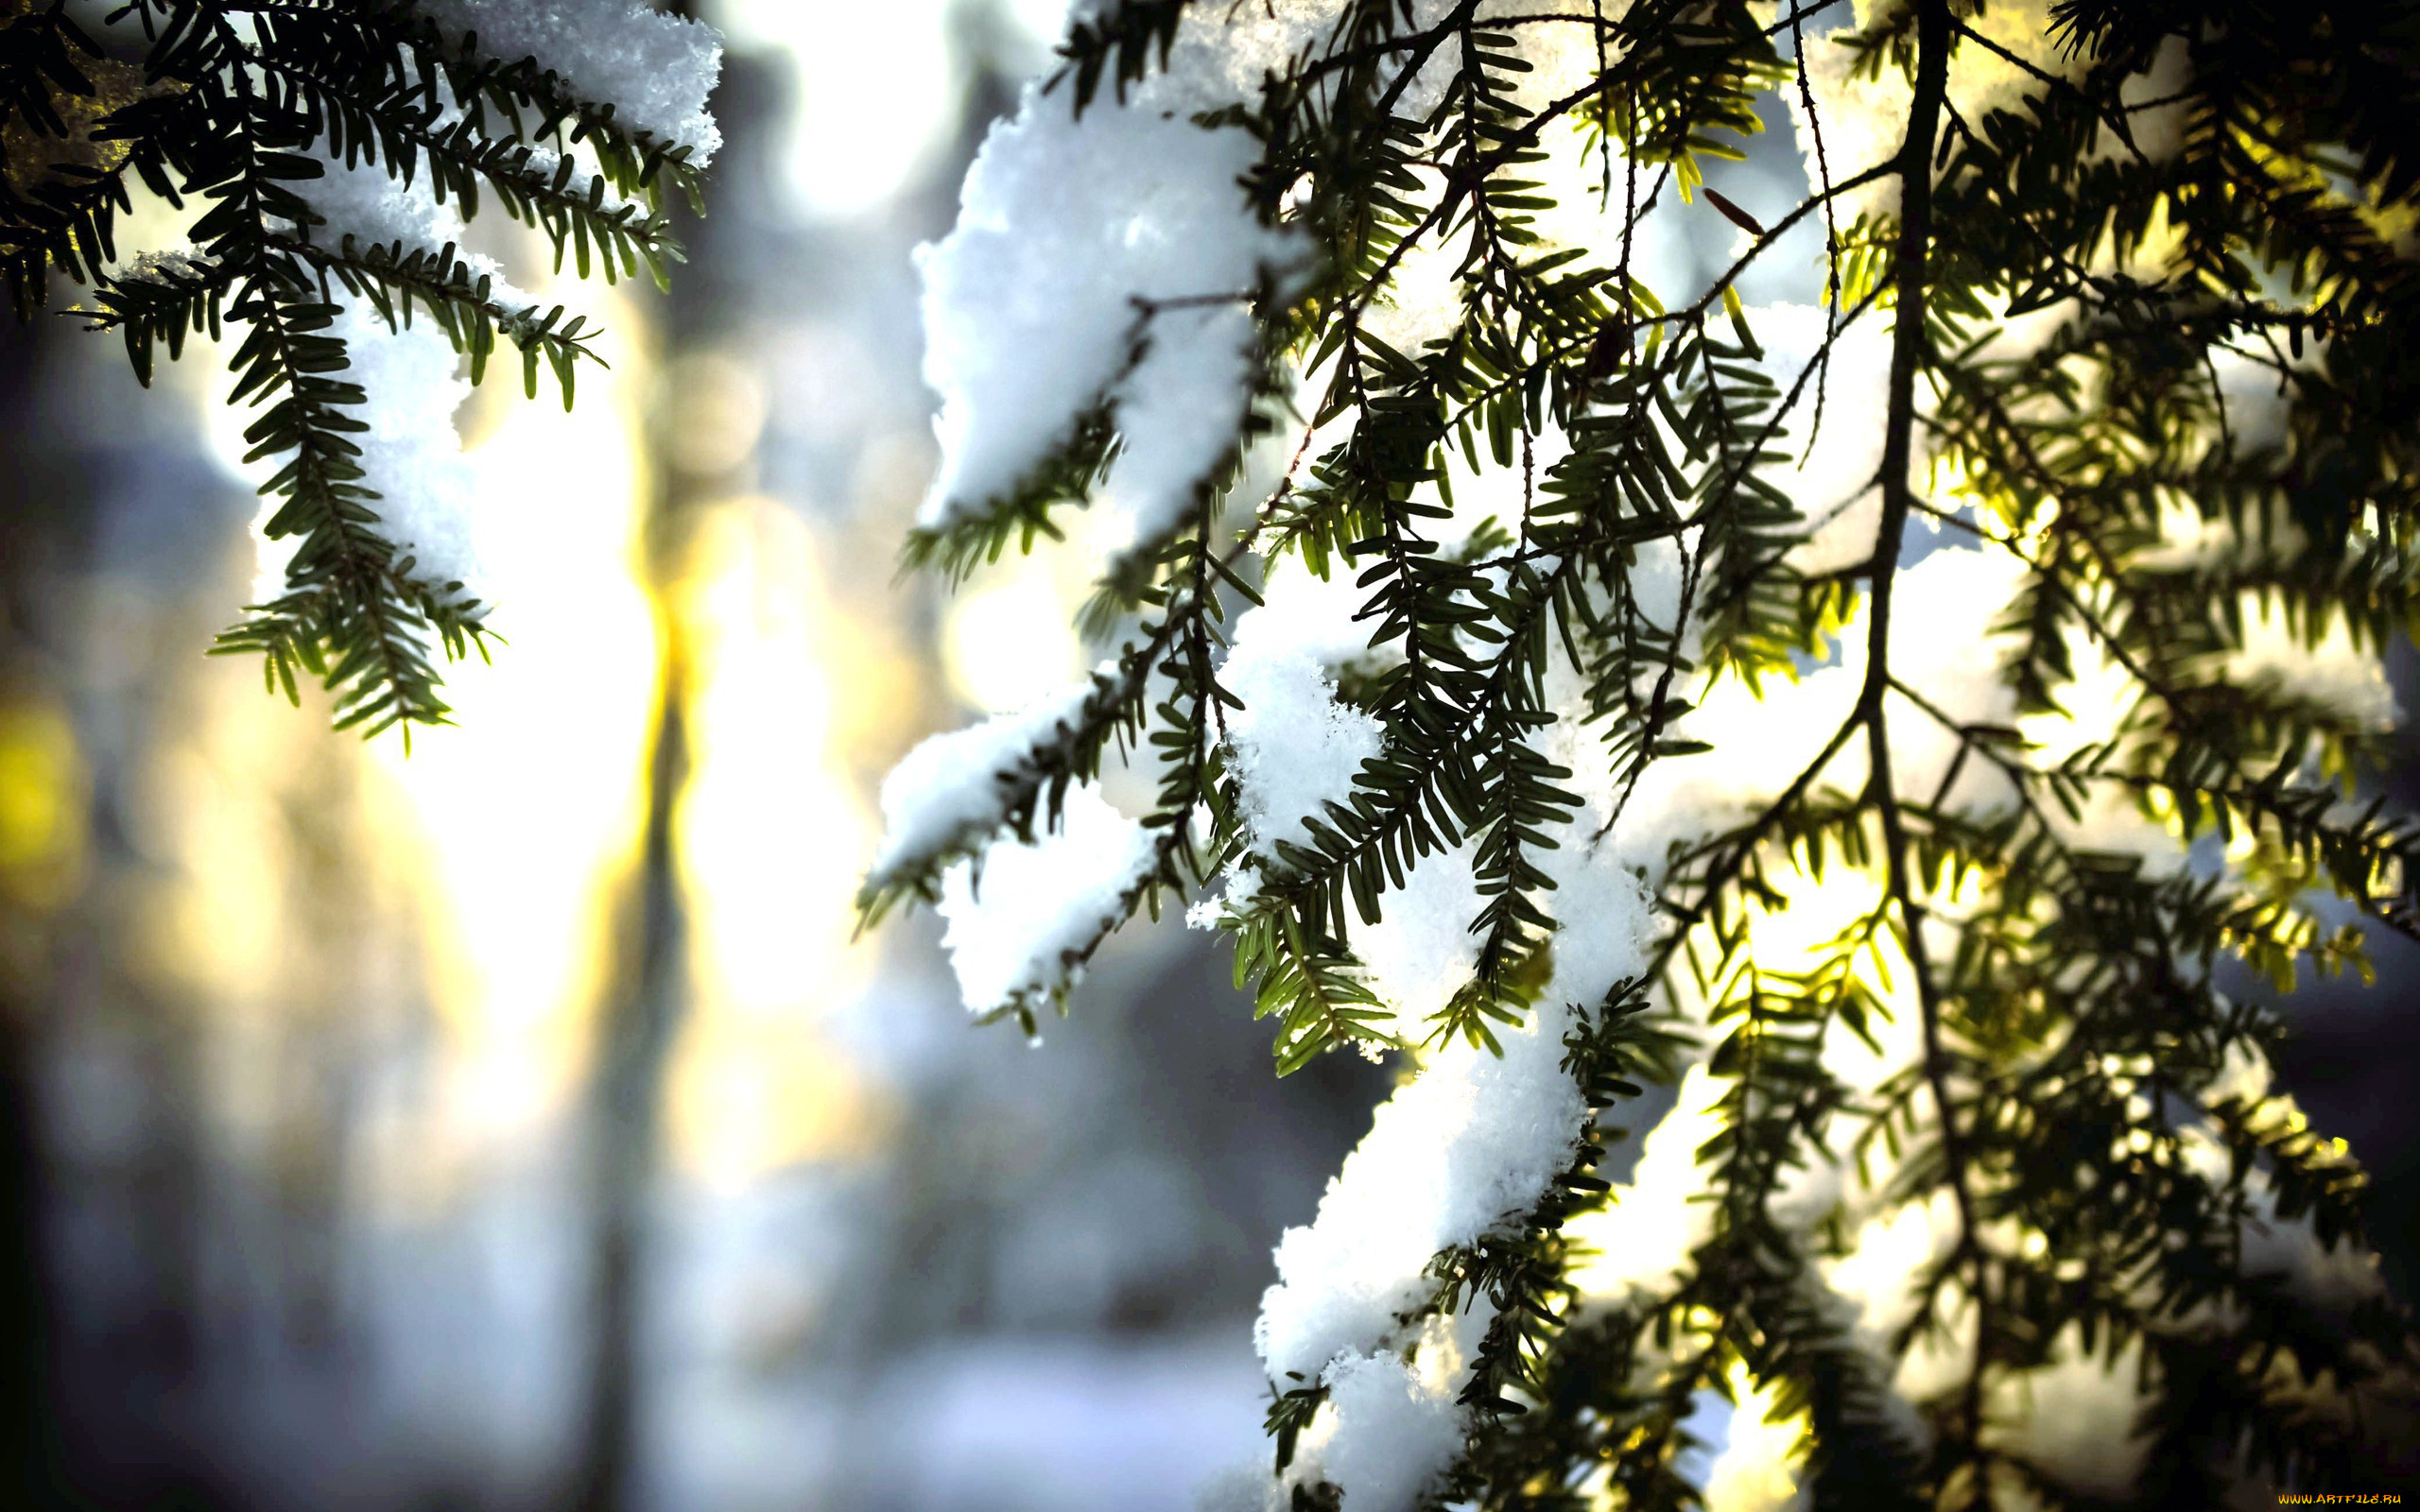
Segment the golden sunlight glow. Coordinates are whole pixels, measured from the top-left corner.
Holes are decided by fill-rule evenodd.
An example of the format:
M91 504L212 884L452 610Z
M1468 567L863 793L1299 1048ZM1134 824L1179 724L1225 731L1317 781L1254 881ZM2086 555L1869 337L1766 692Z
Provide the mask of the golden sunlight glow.
M605 885L627 872L640 832L657 642L638 554L646 476L635 374L647 371L643 313L624 291L584 287L579 296L614 332L616 367L587 369L577 411L524 399L509 369L474 395L462 417L479 516L481 553L501 590L488 625L504 640L492 666L474 659L444 673L458 727L417 734L408 756L391 733L364 746L325 730L315 696L301 714L264 695L255 665L221 662L194 688L195 713L166 725L186 734L161 753L146 782L147 809L183 873L148 916L149 965L226 1009L265 1012L298 944L276 900L307 888L310 823L336 824L327 844L348 848L340 869L370 896L345 904L378 918L329 919L333 938L414 922L427 993L449 1040L431 1106L414 1126L469 1151L560 1115L580 1076L605 950ZM179 366L210 450L237 475L247 412L223 404L223 353L203 347ZM424 1145L401 1160L422 1168L445 1164L445 1152Z
M476 394L466 429L482 510L482 547L503 590L490 622L507 639L491 666L475 662L450 669L447 689L459 728L419 736L406 758L397 741L372 747L423 847L432 901L431 988L475 1071L459 1092L472 1106L458 1110L480 1124L545 1113L571 1091L603 954L601 884L626 870L641 832L647 737L654 699L655 633L638 556L645 474L632 372L644 370L639 313L621 292L587 291L618 338L616 369L588 370L577 410L525 401L507 380Z
M866 727L845 706L903 686L903 677L835 605L820 577L812 536L797 514L772 500L746 498L703 508L675 595L694 666L688 718L692 773L677 818L680 867L690 909L695 1004L673 1073L669 1111L674 1159L687 1173L728 1187L786 1164L861 1153L879 1131L883 1109L815 1021L864 989L871 957L849 949L855 881L871 855L877 829L849 767L851 735Z
M954 690L967 702L989 713L1019 709L1063 687L1080 675L1084 665L1081 647L1071 626L1068 593L1041 566L1029 561L970 586L950 602L942 637L943 664Z

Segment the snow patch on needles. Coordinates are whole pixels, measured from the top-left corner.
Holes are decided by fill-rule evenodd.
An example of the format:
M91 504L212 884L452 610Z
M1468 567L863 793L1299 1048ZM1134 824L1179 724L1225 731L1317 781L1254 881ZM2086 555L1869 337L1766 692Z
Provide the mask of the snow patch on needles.
M1416 1306L1435 1283L1423 1273L1436 1251L1471 1243L1534 1202L1571 1158L1586 1109L1582 1094L1561 1069L1562 1037L1570 1020L1560 1005L1545 1003L1519 1028L1500 1033L1502 1057L1458 1040L1376 1110L1371 1130L1329 1184L1312 1225L1287 1229L1274 1253L1279 1281L1265 1294L1253 1338L1271 1379L1316 1379L1341 1355L1369 1349L1389 1338L1398 1314Z
M1127 523L1127 545L1144 545L1166 539L1180 527L1198 490L1236 447L1253 374L1255 335L1251 311L1241 300L1206 306L1164 309L1151 318L1146 352L1117 388L1116 418L1123 442L1103 492L1102 503ZM1235 404L1204 403L1204 396L1235 396Z
M1706 1188L1697 1151L1723 1129L1717 1106L1728 1089L1701 1063L1685 1073L1675 1108L1648 1130L1632 1179L1616 1188L1608 1206L1582 1212L1565 1223L1565 1234L1588 1255L1572 1267L1569 1280L1584 1300L1616 1301L1667 1289L1685 1270L1693 1250L1712 1233L1713 1206L1695 1200Z
M1092 785L1069 790L1058 830L1028 846L1009 836L990 844L976 861L958 863L946 872L938 911L945 924L944 940L967 1011L981 1016L1072 988L1081 971L1066 959L1123 918L1126 894L1151 869L1154 850L1151 833L1110 805Z
M347 345L348 375L371 400L370 427L357 438L364 486L375 490L379 531L409 563L408 576L448 598L491 603L498 590L480 542L473 502L474 477L454 420L471 387L451 342L433 319L391 328L366 301L338 294L341 310L331 332ZM400 182L378 165L347 165L323 158L324 177L297 184L325 224L308 229L314 243L332 247L402 244L406 252L457 244L464 229L453 207L437 202L424 177ZM284 500L270 497L256 523L255 603L281 596L299 537L268 540L264 529ZM457 252L475 273L490 276L497 302L515 306L525 300L502 283L492 261Z
M1462 1423L1454 1383L1424 1379L1426 1373L1391 1349L1339 1358L1323 1376L1336 1420L1334 1432L1318 1457L1322 1473L1342 1492L1342 1504L1352 1512L1401 1512L1448 1467L1463 1444Z
M1380 920L1360 926L1352 938L1353 953L1362 965L1372 992L1395 1010L1394 1031L1402 1040L1418 1040L1426 1031L1424 1022L1444 1009L1476 969L1480 942L1471 927L1485 906L1474 872L1476 842L1467 836L1461 845L1420 861L1408 876L1404 886L1387 895Z
M1458 1400L1495 1311L1483 1297L1473 1297L1466 1310L1450 1315L1429 1314L1409 1329L1401 1346L1340 1354L1321 1375L1328 1396L1298 1437L1295 1457L1282 1476L1271 1479L1265 1470L1249 1469L1212 1488L1201 1503L1204 1512L1287 1512L1294 1488L1325 1483L1338 1488L1345 1512L1409 1512L1451 1466L1465 1442L1465 1419Z
M691 146L690 163L703 167L721 145L721 133L707 105L721 67L721 36L710 26L654 10L642 0L423 0L422 9L451 35L473 31L482 53L510 64L528 58L558 76L583 102L612 102L617 121L664 141Z
M1114 470L1110 494L1134 515L1136 541L1165 529L1236 442L1250 395L1252 324L1244 301L1266 267L1291 266L1303 253L1298 237L1260 226L1237 180L1253 164L1258 145L1240 129L1205 129L1150 111L1098 99L1079 121L1065 100L1029 87L1015 117L994 126L966 178L957 227L917 254L925 284L925 380L943 399L936 425L943 456L919 520L928 529L983 516L1014 492L1085 412L1105 401L1115 408L1125 450ZM1148 301L1202 301L1150 314Z
M473 503L474 472L463 452L454 415L472 391L452 344L434 323L423 322L396 331L360 302L352 301L337 322L336 332L347 344L350 375L372 396L376 410L373 425L357 438L366 482L380 495L373 503L382 532L411 563L407 575L442 592L452 583L461 583L460 595L487 603L495 591L480 543Z
M1095 685L1089 680L1073 684L1024 710L998 714L967 729L925 738L896 765L883 782L879 798L887 833L869 874L874 886L921 872L933 862L992 833L1007 820L1010 803L999 776L1018 770L1037 748L1074 724Z
M1226 721L1244 815L1253 834L1253 853L1268 861L1277 860L1279 840L1305 847L1311 838L1303 818L1321 816L1323 803L1346 799L1361 764L1377 756L1385 744L1383 725L1370 713L1340 704L1322 662L1285 620L1265 608L1250 610L1237 621L1236 643L1220 670L1220 682L1244 702Z

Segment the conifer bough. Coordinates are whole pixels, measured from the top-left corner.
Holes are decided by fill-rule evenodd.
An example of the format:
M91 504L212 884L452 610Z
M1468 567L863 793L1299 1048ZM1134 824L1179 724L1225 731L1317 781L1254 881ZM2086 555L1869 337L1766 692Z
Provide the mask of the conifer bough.
M545 232L558 268L663 280L681 254L663 208L668 194L698 198L701 172L720 138L704 106L720 63L713 32L632 0L151 0L112 6L14 0L0 12L0 273L22 320L45 305L55 275L91 290L88 328L121 333L136 373L147 386L159 349L175 358L192 334L232 341L233 401L257 411L244 437L265 476L263 597L216 649L262 656L269 685L298 698L300 676L319 678L334 695L336 723L370 733L445 721L435 659L485 650L489 584L478 556L477 508L453 425L458 359L475 384L508 345L532 398L544 372L571 404L578 364L597 359L595 326L510 288L493 262L458 245L463 224L484 203ZM146 194L195 214L181 247L120 249L119 218Z
M1036 1025L1115 928L1173 900L1226 937L1286 1073L1332 1049L1401 1054L1402 1080L1305 1226L1285 1234L1257 1327L1274 1448L1209 1493L1229 1508L2059 1507L2256 1505L2277 1489L2377 1489L2413 1443L2414 1336L2360 1238L2360 1170L2271 1084L2277 1022L2222 989L2230 961L2290 986L2299 963L2362 971L2365 931L2414 932L2415 826L2375 797L2395 715L2379 656L2414 625L2420 9L2408 5L1877 0L1776 7L1663 0L1101 0L1074 7L1058 72L993 131L968 176L958 229L921 257L942 462L908 554L953 576L1071 532L1102 558L1085 621L1111 654L1063 695L919 747L884 790L888 832L860 909L935 903L970 1011ZM1719 167L1787 112L1798 187L1778 198ZM1648 1079L1679 1088L1620 1180L1597 1171ZM1709 1472L1684 1471L1714 1398L1737 1403Z

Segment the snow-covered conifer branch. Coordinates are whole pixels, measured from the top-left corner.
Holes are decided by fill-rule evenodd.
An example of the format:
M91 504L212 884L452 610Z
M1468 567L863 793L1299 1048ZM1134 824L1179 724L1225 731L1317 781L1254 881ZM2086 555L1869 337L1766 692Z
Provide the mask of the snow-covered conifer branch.
M0 255L22 315L42 304L54 271L94 290L90 325L122 334L138 376L148 383L155 349L178 356L188 335L233 330L234 401L262 408L246 437L267 472L265 535L287 553L277 586L217 647L262 657L268 683L295 696L306 673L335 693L337 724L372 731L444 720L436 660L483 649L490 597L452 427L458 358L476 384L502 342L511 345L531 395L545 372L571 404L579 362L598 359L588 320L511 291L493 266L458 249L461 224L486 202L543 231L580 275L665 277L680 254L662 206L666 189L697 200L702 169L718 140L704 104L719 63L712 32L630 0L532 5L485 0L138 1L88 31L66 6L31 8L9 23L10 59L31 61L9 95L9 126L58 144L59 161L0 205ZM140 189L175 206L200 204L184 247L120 260L114 219Z
M2373 1451L2362 1414L2420 1382L2411 1329L2359 1247L2360 1169L2267 1086L2273 1025L2221 990L2219 968L2366 970L2357 927L2413 929L2420 829L2376 794L2394 714L2377 654L2420 620L2409 288L2420 158L2392 115L2420 105L2420 74L2368 66L2352 9L1873 3L1545 7L1495 0L1299 0L1236 7L1102 2L1076 9L1056 89L1031 93L971 175L960 229L925 259L943 477L912 554L948 568L1059 535L1059 509L1111 507L1131 458L1184 457L1097 606L1120 651L1072 723L1047 710L914 759L966 784L902 810L869 912L1000 846L1114 830L1091 783L1123 764L1155 776L1149 896L1199 889L1288 1071L1334 1047L1405 1054L1404 1079L1306 1225L1285 1236L1259 1325L1277 1463L1219 1491L1240 1508L1685 1504L1693 1407L1711 1392L1751 1399L1714 1481L1794 1485L1812 1504L2103 1504L2330 1483ZM1034 942L1077 964L1143 894L1049 868L1017 905ZM1792 117L1805 188L1776 199L1721 177L1772 107ZM1250 323L1154 373L1157 311L1185 296ZM1594 1174L1644 1078L1681 1084L1627 1179ZM1180 292L1145 250L1210 227L1234 265ZM1820 227L1806 306L1747 295ZM1011 351L1053 352L1046 384L1005 385Z

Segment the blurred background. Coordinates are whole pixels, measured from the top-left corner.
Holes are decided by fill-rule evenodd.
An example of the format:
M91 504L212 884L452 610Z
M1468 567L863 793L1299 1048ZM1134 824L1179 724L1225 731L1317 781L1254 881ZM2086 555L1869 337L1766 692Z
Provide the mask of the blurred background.
M947 230L973 145L1046 60L1064 0L727 0L696 8L729 37L712 219L684 228L693 259L671 298L598 287L559 296L603 316L610 359L571 416L495 385L464 408L463 432L495 520L503 650L451 676L458 730L363 745L264 695L256 665L199 654L250 593L253 507L218 357L198 352L143 396L117 348L55 319L0 333L0 1505L106 1509L404 1508L917 1512L1183 1508L1202 1473L1259 1450L1263 1388L1249 1332L1278 1230L1303 1221L1386 1086L1380 1071L1337 1057L1285 1083L1204 936L1167 927L1118 940L1041 1046L965 1022L926 918L852 942L850 899L873 842L880 775L920 735L1021 703L1090 664L1068 625L1083 585L1048 561L1002 568L951 594L894 577L895 552L933 461L910 249ZM2411 1290L2415 1033L2392 959L2378 990L2310 993L2290 1081L2374 1166L2387 1263ZM542 295L530 246L486 223L474 232ZM1753 209L1764 193L1752 163L1724 186Z

